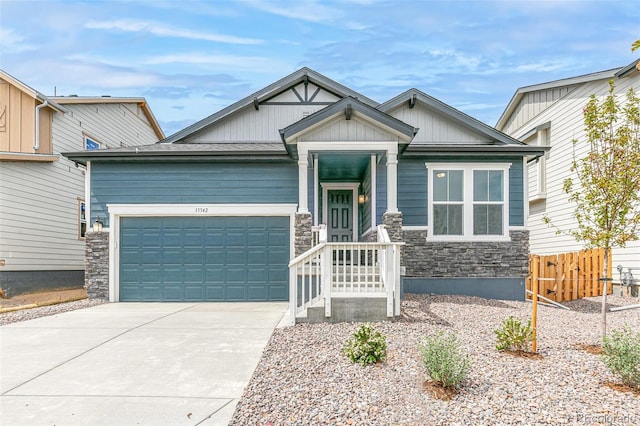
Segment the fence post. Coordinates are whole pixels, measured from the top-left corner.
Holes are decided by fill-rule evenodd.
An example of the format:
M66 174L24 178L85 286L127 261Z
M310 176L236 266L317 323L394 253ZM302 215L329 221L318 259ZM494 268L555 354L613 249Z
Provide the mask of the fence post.
M538 277L539 257L534 255L533 269L531 278L532 282L532 320L533 330L532 351L535 353L537 350L537 313L538 291Z

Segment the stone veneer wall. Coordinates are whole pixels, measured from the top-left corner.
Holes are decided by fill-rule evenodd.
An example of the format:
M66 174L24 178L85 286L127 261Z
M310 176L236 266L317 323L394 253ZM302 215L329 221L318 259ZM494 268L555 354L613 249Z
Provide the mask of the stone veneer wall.
M403 220L402 213L384 213L382 219L382 223L385 227L389 236L390 240L393 242L400 242L404 241L403 237L402 222Z
M295 253L295 257L310 249L312 245L312 217L311 213L295 213L295 239L294 243Z
M529 231L510 231L511 241L505 242L426 242L426 231L408 231L403 232L405 244L402 248L402 265L406 267L406 277L436 277L457 278L466 277L470 278L479 277L524 277L528 276Z
M85 286L87 293L89 299L94 299L109 300L109 232L88 232L85 237Z

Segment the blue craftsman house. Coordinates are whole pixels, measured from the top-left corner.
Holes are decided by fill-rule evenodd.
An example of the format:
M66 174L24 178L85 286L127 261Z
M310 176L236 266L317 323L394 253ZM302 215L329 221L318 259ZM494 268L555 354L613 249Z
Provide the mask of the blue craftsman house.
M401 292L465 294L504 299L524 300L528 258L526 163L544 154L546 148L526 145L413 88L381 104L310 69L304 68L153 145L68 153L70 159L87 167L88 217L103 223L102 232L88 232L86 285L91 296L120 301L290 301L293 321L387 318L399 315Z

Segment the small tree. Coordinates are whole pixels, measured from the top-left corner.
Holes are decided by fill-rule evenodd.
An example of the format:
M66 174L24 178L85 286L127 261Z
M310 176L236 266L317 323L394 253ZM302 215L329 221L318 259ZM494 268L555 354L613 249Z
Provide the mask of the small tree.
M638 239L637 232L640 228L640 125L639 98L632 88L626 94L627 103L623 107L614 96L614 82L610 81L610 88L607 96L600 102L595 95L591 96L584 110L584 118L586 142L589 146L589 150L585 157L572 160L571 171L576 173L578 184L570 177L564 181L563 189L569 196L569 200L576 204L574 215L577 221L577 228L568 232L578 241L585 243L586 248L604 247L604 285L602 307L602 336L606 336L606 305L609 256L613 247L625 247L627 242ZM545 216L544 221L549 224L551 220ZM573 139L574 146L581 143Z

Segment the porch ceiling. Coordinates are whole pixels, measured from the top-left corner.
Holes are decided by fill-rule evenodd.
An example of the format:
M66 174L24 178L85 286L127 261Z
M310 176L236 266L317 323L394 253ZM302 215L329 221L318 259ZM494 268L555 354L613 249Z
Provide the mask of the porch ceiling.
M371 158L371 153L322 153L318 155L318 176L321 181L361 181Z

